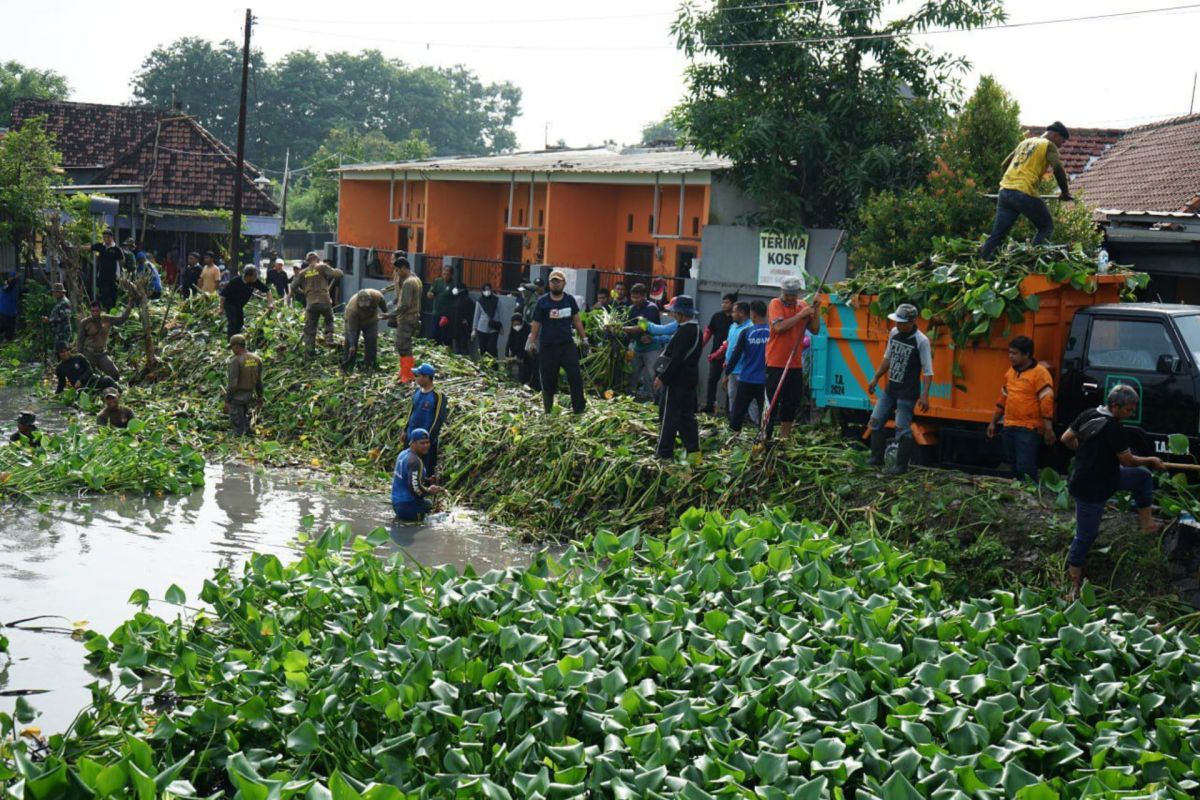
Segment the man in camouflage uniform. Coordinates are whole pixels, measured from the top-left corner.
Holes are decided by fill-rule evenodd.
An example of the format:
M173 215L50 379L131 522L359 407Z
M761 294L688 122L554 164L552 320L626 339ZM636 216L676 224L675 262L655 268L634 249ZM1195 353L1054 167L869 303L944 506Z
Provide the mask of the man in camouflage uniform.
M251 436L250 407L252 403L257 407L261 407L263 401L262 362L261 358L247 350L245 337L240 334L230 337L230 345L233 355L229 362L227 387L224 406L230 417L232 431L235 436Z
M65 289L62 283L53 283L52 292L55 302L48 316L42 318L50 327L52 342L67 342L72 339L74 332L74 323L71 304L66 295Z
M345 339L343 369L349 371L356 362L360 333L364 341L366 353L364 367L372 371L376 365L377 356L378 326L381 311L386 313L387 301L381 292L375 289L367 288L355 293L347 303L344 311Z
M334 329L330 282L341 278L343 274L341 270L323 263L316 252L308 252L306 259L306 266L298 272L292 283L293 291L298 289L304 294L306 305L303 338L306 355L315 355L315 339L318 320L324 319L325 339L327 343L332 341Z
M112 327L122 325L129 318L132 308L128 306L122 315L116 316L102 313L100 302L93 301L90 306L90 315L80 322L78 330L78 350L89 362L93 367L105 373L115 381L119 381L120 377L119 371L107 353L108 338Z

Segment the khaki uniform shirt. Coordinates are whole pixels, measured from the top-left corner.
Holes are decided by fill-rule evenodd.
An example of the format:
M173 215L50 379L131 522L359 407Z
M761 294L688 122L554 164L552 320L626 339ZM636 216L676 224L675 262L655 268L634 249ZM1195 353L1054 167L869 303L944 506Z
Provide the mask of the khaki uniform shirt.
M343 272L324 263L320 263L315 266L306 267L301 270L293 281L293 286L299 286L305 297L307 306L322 304L329 305L333 303L330 293L330 281L343 277Z
M397 299L398 305L396 316L399 321L419 322L421 309L422 281L416 276L411 274L399 286Z
M97 417L97 424L100 426L111 426L119 428L126 428L135 415L129 408L119 405L116 409L111 409L107 407L100 412Z
M262 366L261 358L252 352L247 351L231 357L228 370L228 382L226 395L227 399L232 399L234 394L238 392L247 392L252 393L261 398L263 394L262 380L261 376Z
M347 303L344 313L344 318L348 326L352 322L360 328L364 328L378 323L380 316L380 310L386 310L386 300L380 291L368 288L355 293Z

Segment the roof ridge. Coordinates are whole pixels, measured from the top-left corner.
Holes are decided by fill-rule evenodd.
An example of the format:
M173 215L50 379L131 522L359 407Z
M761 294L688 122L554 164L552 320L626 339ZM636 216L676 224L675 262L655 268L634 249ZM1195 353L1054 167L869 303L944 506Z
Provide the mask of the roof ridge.
M1125 133L1139 133L1177 125L1200 121L1200 113L1192 113L1169 118L1129 128Z

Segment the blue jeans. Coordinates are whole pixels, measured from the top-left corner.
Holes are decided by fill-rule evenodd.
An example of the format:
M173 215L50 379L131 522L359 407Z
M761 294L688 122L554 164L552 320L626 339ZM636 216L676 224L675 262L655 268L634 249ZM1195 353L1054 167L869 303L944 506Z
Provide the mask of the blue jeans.
M1048 207L1040 198L1031 196L1019 191L1010 189L1001 189L998 194L996 213L993 228L980 253L981 258L989 260L1002 243L1021 215L1029 219L1037 230L1033 241L1034 245L1044 243L1053 232L1054 223Z
M1107 500L1098 502L1088 502L1076 498L1076 532L1068 554L1068 564L1075 567L1082 567L1089 551L1099 533L1100 523ZM1152 504L1153 484L1153 476L1149 469L1142 467L1120 467L1120 479L1119 490L1131 490L1136 508L1147 508Z
M432 510L432 503L423 498L413 502L403 502L393 503L393 507L395 515L400 521L414 522L418 522L422 520L424 516Z
M909 435L916 403L915 399L898 398L893 395L885 388L879 397L872 412L869 424L871 430L879 430L883 428L890 417L895 413L896 440Z
M1004 426L1001 435L1005 458L1016 478L1028 477L1036 483L1038 459L1043 437L1036 431L1028 428Z

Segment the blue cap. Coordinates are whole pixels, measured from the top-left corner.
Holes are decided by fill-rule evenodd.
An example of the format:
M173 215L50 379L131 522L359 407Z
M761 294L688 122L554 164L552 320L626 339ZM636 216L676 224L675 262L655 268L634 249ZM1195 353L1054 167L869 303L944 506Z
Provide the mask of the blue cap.
M135 259L140 260L144 260L147 258L147 254L143 251L139 251L135 253Z
M413 442L430 439L429 434L427 430L423 428L416 428L408 435L408 442Z
M435 375L437 371L435 367L428 363L423 363L414 370L414 374L427 376L431 377Z

